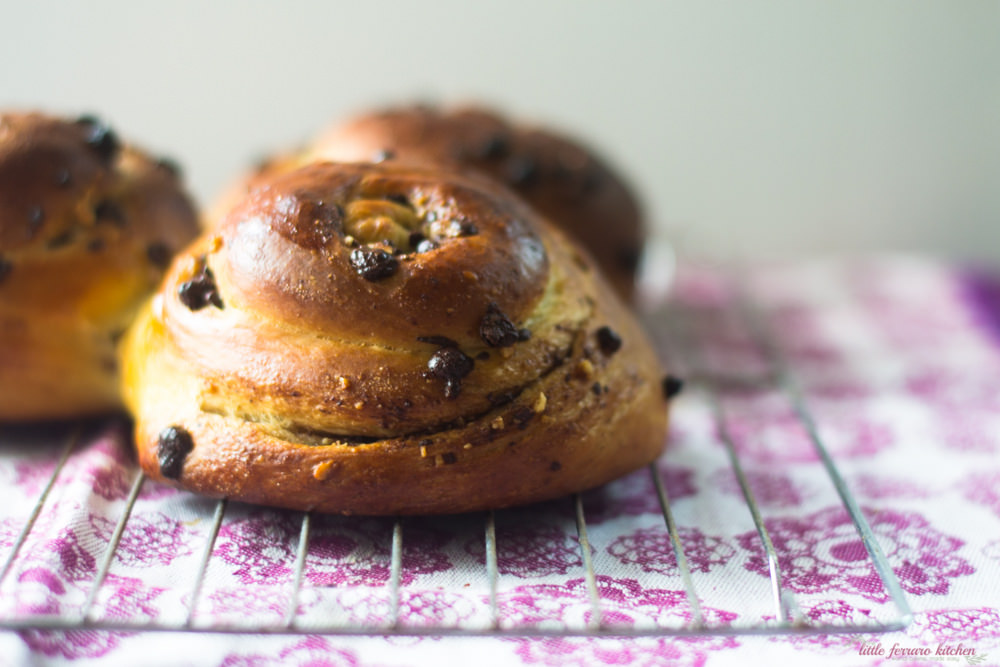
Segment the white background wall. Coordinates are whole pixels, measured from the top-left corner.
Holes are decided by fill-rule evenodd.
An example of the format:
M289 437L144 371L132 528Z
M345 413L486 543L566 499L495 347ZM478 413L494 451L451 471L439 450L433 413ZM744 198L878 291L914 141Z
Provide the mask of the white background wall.
M709 2L536 0L403 2L139 2L110 0L96 3L8 2L0 13L0 107L34 107L68 113L93 110L110 119L123 135L180 160L198 197L207 202L234 174L266 151L304 139L332 119L371 105L414 100L448 101L479 99L587 138L633 179L660 234L671 239L682 253L730 257L854 252L867 249L917 250L990 260L1000 266L1000 2Z

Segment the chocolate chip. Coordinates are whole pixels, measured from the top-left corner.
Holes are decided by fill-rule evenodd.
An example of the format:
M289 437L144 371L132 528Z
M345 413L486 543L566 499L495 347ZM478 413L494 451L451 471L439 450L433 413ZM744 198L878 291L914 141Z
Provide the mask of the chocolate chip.
M13 265L10 261L0 257L0 283L2 283L5 279L9 277L13 269Z
M388 200L406 207L412 207L408 199L405 195L401 194L394 194L396 193L385 196Z
M163 269L168 265L171 257L171 250L163 243L159 242L155 242L147 246L146 252L147 257L152 264L157 267Z
M679 394L682 391L684 384L683 380L671 375L666 375L662 381L662 388L664 396L668 400L673 398Z
M93 116L86 115L79 118L76 122L85 129L85 142L105 161L111 161L122 147L115 133L105 124Z
M476 154L479 158L484 160L501 158L506 156L510 150L510 140L506 134L502 132L496 132L486 139L479 148Z
M222 309L223 303L217 288L212 271L203 264L200 272L189 280L182 283L178 289L178 296L181 302L192 311L197 311L209 305Z
M455 341L447 337L438 335L429 335L427 336L418 336L417 340L421 342L428 343L441 347L458 347L458 343Z
M399 261L391 254L381 249L364 246L352 250L350 257L350 264L360 276L369 281L378 281L393 275L399 267Z
M164 170L177 180L182 177L182 171L178 163L172 159L164 157L157 160L156 165L158 168Z
M535 159L529 156L513 156L507 163L505 169L507 181L511 185L517 187L526 187L534 184L540 175L539 167Z
M383 149L375 153L373 157L373 163L380 163L395 158L396 156L395 152L390 149Z
M441 460L444 465L452 465L457 463L457 457L455 453L451 452L446 452L441 454Z
M45 216L43 208L39 205L33 205L28 212L28 238L34 238L37 232L44 222Z
M49 240L46 244L48 249L57 249L68 245L74 238L74 230L66 230Z
M591 165L584 172L581 184L581 192L586 195L594 193L601 186L604 181L603 173L595 166Z
M461 388L460 381L472 371L474 366L474 360L455 347L442 347L432 355L427 364L427 376L440 379L445 381L444 394L446 398L454 398L458 396Z
M507 391L503 392L491 392L487 394L487 399L492 407L499 407L508 404L515 399L517 394L513 391Z
M522 405L514 410L512 414L512 420L513 424L523 430L535 415L536 413L534 409L530 406Z
M98 222L109 222L119 227L125 226L125 215L121 207L115 202L108 200L102 200L95 205L94 214Z
M558 461L552 461L549 467L549 470L553 472L557 472L557 471L561 470L562 466L560 462Z
M596 333L597 341L600 348L603 353L610 356L619 350L622 344L622 340L613 330L606 326L601 326Z
M449 237L466 237L478 234L478 227L474 224L466 220L454 220L449 223L447 233Z
M487 307L486 312L479 323L479 334L483 341L491 347L509 347L520 340L519 331L512 321L500 310L496 303L491 302Z
M417 253L425 253L438 247L437 243L427 238L420 232L412 232L409 236L408 241L411 248Z
M601 387L600 383L596 382L594 382L591 387L591 391L595 396L599 396L601 393Z
M64 187L68 186L71 181L71 174L68 168L64 167L60 167L56 172L54 181L57 186Z
M519 341L523 342L528 340L532 337L532 333L528 328L523 328L518 331L518 337Z
M191 434L183 428L176 426L171 426L162 430L158 435L157 455L161 474L168 479L178 479L181 475L186 457L195 448Z
M641 248L630 247L621 249L618 254L619 265L624 269L631 272L636 271L641 259Z

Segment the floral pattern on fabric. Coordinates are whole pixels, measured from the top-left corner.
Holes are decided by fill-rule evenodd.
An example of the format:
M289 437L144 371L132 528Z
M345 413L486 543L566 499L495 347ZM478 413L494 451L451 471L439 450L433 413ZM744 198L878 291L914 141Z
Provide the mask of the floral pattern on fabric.
M874 601L885 602L888 596L849 514L837 506L803 518L779 519L765 523L783 568L783 582L791 589L800 593L813 593L828 590L859 594ZM869 522L905 591L911 595L947 594L954 578L973 574L975 570L966 560L955 553L964 545L962 541L939 532L922 517L914 513L901 513L885 510L876 512L868 510ZM759 557L749 557L744 564L745 569L769 577L767 562ZM759 552L759 536L754 532L738 537L739 545L749 552Z

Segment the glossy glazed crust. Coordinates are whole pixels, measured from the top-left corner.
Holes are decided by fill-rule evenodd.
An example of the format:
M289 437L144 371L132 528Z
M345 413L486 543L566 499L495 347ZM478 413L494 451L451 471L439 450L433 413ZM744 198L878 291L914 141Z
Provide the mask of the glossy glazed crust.
M198 230L195 211L170 164L154 161L133 148L120 145L114 133L94 119L68 121L33 113L0 113L0 422L73 417L120 408L115 351L115 344L141 304L159 282L173 252L194 238Z
M357 514L452 513L528 503L596 486L655 459L664 445L667 405L660 388L661 367L636 321L594 268L589 256L525 205L489 181L401 165L338 165L318 163L259 182L246 200L174 262L161 289L126 336L123 347L125 395L135 417L140 465L151 476L204 494L290 508ZM405 227L408 240L398 235L395 271L375 278L351 261L357 250L390 248L381 238L397 232ZM164 475L162 434L172 427L189 435L193 446L175 475ZM218 301L192 309L185 294L207 280Z
M579 240L596 259L614 287L625 298L631 301L637 265L646 236L637 201L624 182L600 157L576 140L550 130L516 124L489 110L473 107L447 110L420 106L394 108L358 116L323 132L318 139L297 153L279 157L262 166L260 174L282 170L316 160L355 162L394 160L410 164L430 164L485 174L523 197L545 217Z

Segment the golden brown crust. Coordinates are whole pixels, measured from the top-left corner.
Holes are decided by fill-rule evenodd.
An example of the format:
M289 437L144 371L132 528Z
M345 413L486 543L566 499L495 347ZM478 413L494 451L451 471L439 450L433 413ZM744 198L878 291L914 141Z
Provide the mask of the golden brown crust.
M532 502L595 486L655 459L665 440L666 409L657 360L635 320L576 245L490 181L403 165L340 165L319 163L256 182L247 199L175 261L158 293L129 332L123 346L125 397L135 416L139 461L149 476L209 495L293 508L345 513L388 514L460 512Z
M182 190L171 164L154 161L130 146L122 146L110 128L91 118L69 121L34 113L0 113L0 421L71 417L117 409L120 405L114 346L143 299L154 289L173 253L195 236L198 227L194 208Z
M543 215L577 239L593 255L618 292L626 299L632 299L636 268L646 236L637 201L622 179L597 155L577 141L550 130L517 125L491 111L475 107L446 110L423 106L395 108L363 115L329 128L314 142L296 154L278 157L260 167L260 175L286 170L311 161L373 162L392 160L404 163L445 166L458 171L482 173L516 192Z

